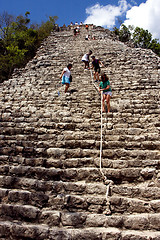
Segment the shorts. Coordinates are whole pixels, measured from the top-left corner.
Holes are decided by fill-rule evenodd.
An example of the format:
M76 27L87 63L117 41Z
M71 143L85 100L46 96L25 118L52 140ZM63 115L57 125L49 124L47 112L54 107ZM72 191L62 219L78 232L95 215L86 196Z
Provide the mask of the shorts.
M103 94L107 95L112 96L112 92L110 91L106 91L108 92L103 92Z
M94 68L94 71L100 73L100 68Z
M66 83L70 84L70 79L67 77L63 75L62 80L62 84L66 84Z

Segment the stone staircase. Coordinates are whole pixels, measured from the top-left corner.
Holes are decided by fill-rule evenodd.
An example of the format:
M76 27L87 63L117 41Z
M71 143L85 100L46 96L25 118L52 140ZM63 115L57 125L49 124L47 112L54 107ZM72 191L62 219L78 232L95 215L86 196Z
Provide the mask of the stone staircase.
M13 74L12 78L6 81L0 85L0 222L0 239L13 240L37 240L41 239L68 240L84 239L89 240L150 240L160 240L160 170L159 109L159 93L160 59L149 50L130 48L115 39L106 29L93 27L90 32L97 40L85 41L86 31L82 29L80 35L74 37L72 29L53 33L46 39L38 50L36 56L24 68ZM100 131L101 127L100 96L93 84L91 78L90 71L84 71L81 56L91 48L94 55L102 60L105 67L101 67L109 76L113 92L113 96L111 100L111 113L103 115L103 143L102 166L103 172L108 179L113 181L109 193L110 213L106 214L107 205L106 194L107 185L104 184L103 177L100 171L99 163ZM73 80L71 84L69 94L64 94L64 88L60 83L59 77L63 69L69 63L73 64L72 72Z

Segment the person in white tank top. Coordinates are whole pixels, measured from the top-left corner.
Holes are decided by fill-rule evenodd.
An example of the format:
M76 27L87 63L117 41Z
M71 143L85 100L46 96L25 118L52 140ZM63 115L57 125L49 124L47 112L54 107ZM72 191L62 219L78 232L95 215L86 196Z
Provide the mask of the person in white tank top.
M83 55L82 60L84 63L85 64L84 69L90 69L89 66L89 57L92 53L91 49L90 51L89 49L89 53Z
M66 68L64 68L61 74L60 79L62 79L62 84L65 85L65 93L66 93L69 87L70 83L71 72L70 71L72 67L72 64L68 64Z

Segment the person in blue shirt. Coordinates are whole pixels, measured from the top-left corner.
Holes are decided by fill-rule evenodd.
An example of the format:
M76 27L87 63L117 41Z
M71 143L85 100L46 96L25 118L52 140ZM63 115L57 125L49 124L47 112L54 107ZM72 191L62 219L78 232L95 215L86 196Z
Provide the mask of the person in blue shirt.
M99 92L103 91L102 104L102 111L105 112L105 99L106 101L108 113L110 112L110 100L112 95L112 91L110 85L109 79L107 75L104 73L102 73L101 77L101 81L99 85Z

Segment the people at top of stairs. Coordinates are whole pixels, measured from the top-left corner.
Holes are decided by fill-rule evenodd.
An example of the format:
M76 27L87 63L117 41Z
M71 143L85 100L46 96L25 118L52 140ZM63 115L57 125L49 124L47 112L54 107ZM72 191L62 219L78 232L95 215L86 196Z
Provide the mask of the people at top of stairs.
M104 73L102 73L101 76L101 81L99 85L99 92L103 91L102 102L102 111L105 112L106 112L105 109L105 99L106 101L108 114L110 111L110 100L112 95L112 91L110 86L110 82L108 76Z
M89 60L90 62L89 57L92 53L92 52L90 49L89 52L83 55L82 60L84 63L85 64L84 69L90 69L89 66Z
M66 93L69 87L71 80L71 71L70 71L72 67L72 64L71 63L67 65L68 66L64 68L60 76L60 79L62 79L62 84L65 85L65 93Z

